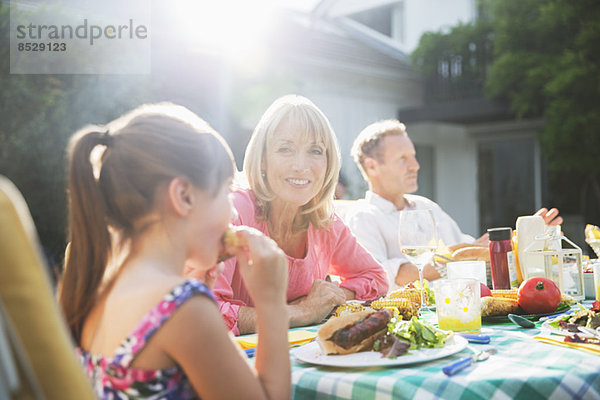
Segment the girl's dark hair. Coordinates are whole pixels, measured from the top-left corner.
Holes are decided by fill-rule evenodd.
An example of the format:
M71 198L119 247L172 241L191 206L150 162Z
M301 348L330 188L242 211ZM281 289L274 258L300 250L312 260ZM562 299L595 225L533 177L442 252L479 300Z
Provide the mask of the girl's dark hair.
M117 233L121 243L133 237L136 233L134 225L140 218L149 214L155 206L155 196L160 185L165 184L177 177L183 177L199 188L216 195L224 182L233 176L234 164L231 152L224 140L204 121L186 108L168 103L141 106L105 126L87 126L73 135L68 147L69 233L69 243L64 272L59 288L59 300L75 341L80 344L82 325L95 303L115 246L111 241L112 233Z

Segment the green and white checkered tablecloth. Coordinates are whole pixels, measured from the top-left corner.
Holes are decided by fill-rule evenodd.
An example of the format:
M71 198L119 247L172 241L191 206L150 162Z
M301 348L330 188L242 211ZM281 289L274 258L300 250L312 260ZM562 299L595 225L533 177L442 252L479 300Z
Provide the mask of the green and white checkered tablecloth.
M600 356L586 353L581 351L542 343L533 340L533 336L540 333L540 329L524 329L509 323L483 324L482 333L492 337L489 345L471 344L464 350L452 356L430 362L399 367L356 369L324 367L301 363L292 358L293 399L358 399L362 400L413 399L423 400L436 399L600 399ZM442 366L489 347L495 347L499 352L485 361L477 363L455 376L447 377L442 371Z

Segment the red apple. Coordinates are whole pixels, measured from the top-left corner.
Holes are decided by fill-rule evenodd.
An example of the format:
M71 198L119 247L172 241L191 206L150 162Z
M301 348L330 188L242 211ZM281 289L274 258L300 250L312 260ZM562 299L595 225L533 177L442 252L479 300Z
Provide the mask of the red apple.
M485 284L481 283L480 284L480 297L492 296L492 292L491 291Z

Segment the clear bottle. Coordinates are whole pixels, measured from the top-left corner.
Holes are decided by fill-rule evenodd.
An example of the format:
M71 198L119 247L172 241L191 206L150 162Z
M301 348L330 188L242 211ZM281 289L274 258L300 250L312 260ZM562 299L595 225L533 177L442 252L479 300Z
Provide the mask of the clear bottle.
M489 243L490 259L493 289L511 289L511 286L516 286L517 282L516 270L512 244L512 229L507 226L502 228L496 228L488 229L489 237Z

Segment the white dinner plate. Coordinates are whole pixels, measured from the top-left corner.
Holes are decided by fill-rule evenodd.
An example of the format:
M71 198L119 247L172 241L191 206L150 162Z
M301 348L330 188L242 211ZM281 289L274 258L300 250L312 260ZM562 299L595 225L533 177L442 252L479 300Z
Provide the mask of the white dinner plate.
M551 320L547 320L542 323L541 328L542 329L550 332L554 334L565 336L571 336L575 334L582 338L592 338L595 336L582 332L571 332L565 329L557 328L554 327L549 324Z
M297 360L308 363L326 366L343 367L354 368L355 367L398 366L425 362L446 357L456 353L464 349L467 345L468 341L464 338L454 334L445 344L443 348L425 348L417 350L412 350L405 354L393 359L389 358L384 358L380 352L361 352L345 355L322 355L318 342L311 342L305 345L298 347L293 353Z

